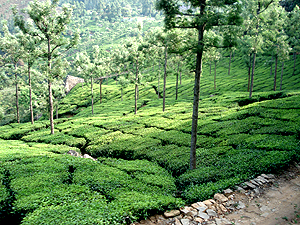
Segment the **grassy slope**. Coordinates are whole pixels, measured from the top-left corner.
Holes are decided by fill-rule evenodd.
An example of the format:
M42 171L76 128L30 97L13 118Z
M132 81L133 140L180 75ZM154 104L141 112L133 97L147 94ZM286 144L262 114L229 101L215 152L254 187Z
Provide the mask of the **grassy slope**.
M220 190L244 181L260 173L278 172L293 160L299 160L300 116L300 64L298 59L296 75L291 76L292 61L286 63L282 92L272 92L273 82L269 68L265 67L264 58L259 58L255 77L253 98L249 101L247 91L247 71L242 62L237 56L232 64L230 77L227 73L228 58L223 58L217 68L217 90L213 90L213 76L209 74L209 68L205 65L201 85L201 100L199 112L197 162L198 168L193 171L188 171L192 105L193 79L186 74L179 89L179 99L175 101L175 78L168 76L166 110L162 113L162 99L158 99L152 86L155 82L140 88L140 98L138 102L138 114L134 115L134 96L133 85L124 90L124 102L120 100L120 91L115 81L108 81L103 86L103 103L99 103L99 89L96 90L95 115L91 115L89 87L76 86L62 102L59 112L61 116L74 116L56 120L56 135L49 136L48 121L40 121L33 126L29 124L12 124L0 128L0 139L20 139L28 143L16 141L1 141L4 146L0 151L0 158L4 165L5 170L0 171L2 178L2 199L8 199L9 189L3 182L8 177L12 180L10 188L17 194L13 202L17 209L14 213L31 212L24 219L24 224L33 224L39 221L46 221L57 211L67 213L79 206L84 207L85 198L92 199L87 207L92 211L101 207L100 216L92 215L94 223L105 224L114 221L121 223L125 217L133 219L182 203L172 196L182 197L186 202L203 200ZM42 196L37 196L20 187L21 175L28 176L28 184L34 177L34 173L30 172L29 166L33 167L36 163L55 164L64 178L47 177L47 179L35 181L34 186ZM98 158L98 163L88 162L57 154L68 151L56 144L76 147ZM54 184L50 182L48 186L59 186L58 192L66 192L69 198L81 197L76 201L64 203L65 194L47 194L39 188L40 183L52 181L51 179L59 180ZM55 145L43 145L39 149L44 158L49 154L47 149L57 148L51 151L51 156L41 162L33 153L35 146L32 142L43 142ZM102 217L111 203L112 209L111 216ZM78 217L91 224L86 217L85 210ZM22 171L11 169L18 164ZM100 172L104 166L107 176ZM27 199L37 199L28 203L24 205ZM40 203L50 198L47 204ZM27 149L19 153L18 149ZM75 220L68 224L77 224ZM7 177L7 170L12 174ZM56 224L61 219L55 218Z

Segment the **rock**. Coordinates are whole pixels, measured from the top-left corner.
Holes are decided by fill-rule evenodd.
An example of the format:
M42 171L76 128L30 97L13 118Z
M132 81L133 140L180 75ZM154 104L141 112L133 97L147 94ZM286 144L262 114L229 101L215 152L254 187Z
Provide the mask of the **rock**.
M79 157L81 156L80 153L77 152L73 150L70 150L66 153L69 154L72 156Z
M252 180L250 180L250 184L251 183L256 186L260 186L259 185L256 181Z
M237 191L241 193L245 193L245 192L244 188L238 186L237 189Z
M206 212L209 216L213 217L217 217L218 215L215 211L211 209L207 209Z
M188 219L181 219L181 224L184 225L189 225L190 224L190 220Z
M267 176L271 179L275 179L275 176L272 174L268 174Z
M199 207L200 207L198 203L194 203L190 205L192 206L192 207L196 209Z
M200 217L205 220L209 219L209 218L208 214L207 214L203 212L199 212L198 215Z
M95 161L97 159L95 159L89 155L88 154L84 154L83 157L84 158L86 158L91 159Z
M200 207L196 209L201 212L205 212L207 209L206 205L205 207Z
M191 207L186 206L186 207L180 209L181 212L185 214L187 214L192 211L193 211L193 208Z
M163 215L167 218L170 218L180 215L180 211L178 210L172 210L168 212L163 213L165 214Z
M267 183L270 182L261 176L258 176L257 179L261 181L263 183Z
M223 191L225 196L228 196L232 194L234 192L230 189L227 189Z
M174 225L182 225L180 221L176 218L175 219Z
M231 200L234 199L234 195L232 194L233 195L229 195L228 198L229 199Z
M255 178L254 181L258 183L259 185L263 185L263 184L259 179Z
M156 225L149 220L143 220L139 222L141 223L139 224L150 225Z
M249 182L245 182L245 183L249 188L254 189L256 188L256 186Z
M149 218L151 222L156 223L157 221L156 222L156 217L154 216L152 216Z
M223 224L226 225L231 225L234 223L232 223L228 220L225 218L223 218L221 219Z
M270 214L266 212L260 215L262 217L266 217Z
M262 206L260 209L262 212L269 211L271 210L266 206Z
M205 207L211 208L212 204L213 203L209 200L206 200L202 202L207 206Z
M242 209L246 207L244 203L240 201L239 200L237 207L235 208L240 209Z
M224 205L220 204L219 206L220 210L224 213L228 211Z
M202 218L198 217L194 219L195 222L200 223L200 224L204 222L204 220Z
M220 202L222 203L228 201L228 198L223 195L224 194L217 193L214 195L214 199L215 199Z

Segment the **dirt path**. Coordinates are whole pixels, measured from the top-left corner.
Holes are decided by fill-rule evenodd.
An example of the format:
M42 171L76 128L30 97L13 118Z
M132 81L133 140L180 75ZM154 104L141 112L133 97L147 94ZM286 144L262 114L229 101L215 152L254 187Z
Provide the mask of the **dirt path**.
M292 166L286 171L281 175L275 179L273 184L268 188L261 190L262 192L259 196L252 198L241 193L235 195L236 200L239 200L245 204L245 208L235 211L232 213L225 216L228 220L232 221L236 225L277 225L296 224L300 224L300 166L296 164Z

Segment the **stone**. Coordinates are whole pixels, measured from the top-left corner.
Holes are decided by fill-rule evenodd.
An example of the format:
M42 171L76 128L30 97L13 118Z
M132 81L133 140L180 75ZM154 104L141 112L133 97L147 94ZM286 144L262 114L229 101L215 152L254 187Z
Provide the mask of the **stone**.
M235 208L240 209L242 209L246 207L244 203L240 201L239 200L237 207Z
M150 225L156 225L149 220L143 220L139 222L141 223L139 224Z
M202 202L209 208L211 208L212 204L213 203L209 200L206 200Z
M228 220L226 218L222 218L222 223L225 225L231 225L234 223L232 223Z
M200 223L200 224L204 222L204 220L202 218L198 217L194 219L195 222Z
M181 219L181 224L184 225L189 225L190 224L190 220L188 219Z
M152 216L149 218L151 222L156 223L156 217L154 216Z
M232 199L230 200L234 199L234 195L230 195L229 194L228 199Z
M261 208L260 206L260 209L262 212L269 211L271 210L266 206L262 206Z
M82 78L77 77L69 75L66 77L65 84L65 89L67 93L74 87L76 86L76 84L80 83L84 83L84 79Z
M225 196L228 196L232 194L234 192L230 189L227 189L223 191Z
M209 218L208 214L207 214L203 212L199 212L198 215L200 217L205 220L209 219Z
M259 185L255 180L250 180L250 184L251 183L256 186L260 186Z
M249 188L254 189L256 188L256 186L249 182L245 182L245 183Z
M258 183L259 185L263 185L263 184L259 179L255 178L254 181Z
M200 207L198 203L194 203L190 205L192 206L192 207L196 209L199 207Z
M211 209L207 209L206 212L209 216L213 217L217 217L218 215L215 211Z
M206 205L205 207L198 207L197 210L201 212L205 212L207 209Z
M84 158L92 159L93 161L97 160L95 159L89 155L88 154L84 154L83 157Z
M217 192L214 196L214 200L215 199L220 202L222 203L228 201L228 198L222 194L218 193Z
M257 179L258 179L263 183L267 183L270 182L261 176L258 176Z
M181 212L185 214L187 214L189 212L193 211L193 208L191 207L186 206L186 207L180 209Z
M245 192L244 188L241 187L237 187L237 191L241 193L245 193Z
M266 212L260 215L262 217L266 217L270 214Z
M172 210L168 212L163 213L165 214L163 215L167 218L170 218L180 215L180 211L178 210Z
M176 218L175 219L174 225L182 225L180 221Z
M224 205L220 204L219 206L220 210L224 213L228 211Z
M275 176L272 174L268 174L267 176L271 179L275 179Z
M77 152L73 150L70 150L66 153L72 156L79 157L80 157L80 153Z

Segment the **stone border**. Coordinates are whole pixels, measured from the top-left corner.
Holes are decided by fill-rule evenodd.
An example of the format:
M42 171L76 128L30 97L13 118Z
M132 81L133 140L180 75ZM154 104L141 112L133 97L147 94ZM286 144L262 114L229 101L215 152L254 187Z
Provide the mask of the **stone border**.
M223 194L217 193L215 194L213 199L209 199L202 202L197 202L192 204L188 206L183 207L177 210L166 211L163 215L158 215L152 216L146 220L143 220L138 223L133 223L130 225L143 225L141 224L150 225L231 225L234 223L226 219L226 215L234 211L242 209L246 207L244 203L235 199L235 194L240 193L245 194L250 199L257 197L263 193L263 189L272 185L274 181L275 177L273 174L262 174L256 178L249 181L243 183L238 186L235 186L235 190L227 189L223 191Z

